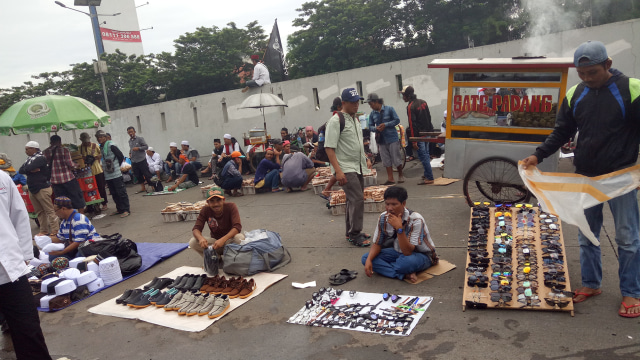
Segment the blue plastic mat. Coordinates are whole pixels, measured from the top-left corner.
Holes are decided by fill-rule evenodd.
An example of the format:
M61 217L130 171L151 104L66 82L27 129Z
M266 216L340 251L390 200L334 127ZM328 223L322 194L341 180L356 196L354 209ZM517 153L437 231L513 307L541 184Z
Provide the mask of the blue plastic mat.
M68 307L119 283L137 275L145 271L160 262L182 251L188 247L188 244L184 243L136 243L138 251L142 258L142 264L139 270L136 272L123 278L120 282L109 285L92 293L84 299L74 302L67 306ZM64 309L51 310L47 308L42 308L38 307L37 310L44 312L53 312Z

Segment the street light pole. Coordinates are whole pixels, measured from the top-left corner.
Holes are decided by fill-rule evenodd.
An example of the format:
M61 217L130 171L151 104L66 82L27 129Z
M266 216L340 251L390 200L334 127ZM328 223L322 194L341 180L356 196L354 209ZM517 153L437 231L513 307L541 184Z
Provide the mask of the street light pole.
M72 8L68 7L64 4L59 1L55 1L56 4L64 8L78 12L86 15L90 17L92 22L92 26L98 62L97 67L99 75L100 75L105 102L106 112L110 111L107 92L106 85L101 67L99 62L101 54L103 50L99 29L98 22L98 15L107 16L115 16L120 15L120 13L110 14L97 14L95 6L89 6L90 12L89 13Z

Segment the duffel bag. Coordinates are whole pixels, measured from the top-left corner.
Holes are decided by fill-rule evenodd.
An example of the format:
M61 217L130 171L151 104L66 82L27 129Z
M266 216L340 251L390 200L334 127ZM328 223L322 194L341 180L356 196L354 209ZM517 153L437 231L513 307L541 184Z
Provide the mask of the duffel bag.
M267 234L267 238L256 240L243 245L235 244L226 245L224 249L223 260L223 270L225 273L243 276L250 276L260 272L271 272L286 265L292 260L289 251L282 245L280 235L272 231L264 230Z

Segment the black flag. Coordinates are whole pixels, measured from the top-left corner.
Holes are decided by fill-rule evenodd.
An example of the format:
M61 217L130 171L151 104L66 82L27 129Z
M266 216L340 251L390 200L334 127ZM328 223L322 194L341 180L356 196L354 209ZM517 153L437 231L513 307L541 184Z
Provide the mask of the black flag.
M288 66L285 59L284 52L281 41L276 18L273 28L269 41L267 49L264 56L263 60L265 64L270 69L275 69L282 76L282 80L288 80Z

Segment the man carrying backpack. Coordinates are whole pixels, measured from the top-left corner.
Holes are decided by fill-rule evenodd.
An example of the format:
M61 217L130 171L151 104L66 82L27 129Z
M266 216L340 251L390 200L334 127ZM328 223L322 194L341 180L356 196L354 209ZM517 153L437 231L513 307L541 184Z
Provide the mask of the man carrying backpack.
M335 176L338 182L344 190L346 195L346 212L345 216L346 230L346 236L353 245L364 247L370 245L369 236L362 232L363 226L364 202L363 191L364 187L363 170L367 168L367 161L364 150L361 126L355 115L359 106L359 101L363 99L354 88L348 88L343 91L341 96L343 107L342 112L334 114L326 125L326 129L324 147Z

